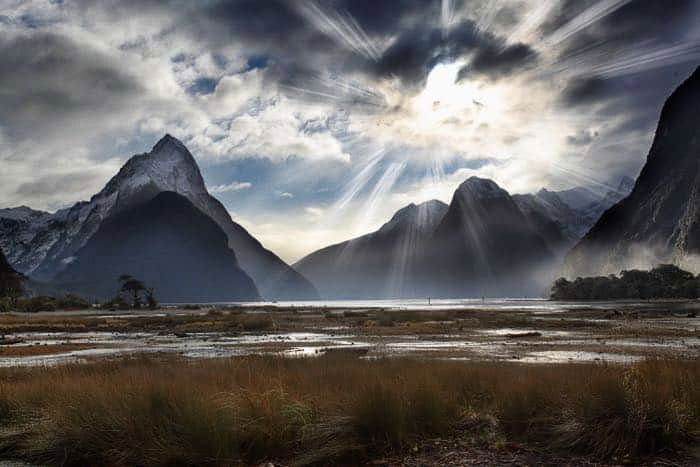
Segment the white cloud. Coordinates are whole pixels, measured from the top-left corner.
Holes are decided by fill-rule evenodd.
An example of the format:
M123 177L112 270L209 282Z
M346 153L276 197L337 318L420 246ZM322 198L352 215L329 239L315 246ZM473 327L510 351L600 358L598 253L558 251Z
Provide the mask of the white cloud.
M227 184L218 185L210 188L207 190L211 193L223 193L233 191L237 191L249 189L252 187L252 183L248 182L235 182Z

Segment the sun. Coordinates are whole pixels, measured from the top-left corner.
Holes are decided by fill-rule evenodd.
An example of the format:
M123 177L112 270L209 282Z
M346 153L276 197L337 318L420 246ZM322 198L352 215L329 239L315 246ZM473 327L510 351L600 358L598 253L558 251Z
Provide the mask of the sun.
M429 150L433 158L452 157L460 149L475 148L475 138L485 136L486 128L502 127L509 119L508 101L505 97L509 91L501 84L469 77L458 80L459 72L465 65L464 61L436 64L429 73L422 89L412 95L398 94L386 89L384 93L390 103L387 107L391 111L378 119L380 123L371 127L362 128L362 134L371 133L376 139L390 146L400 143L418 150Z
M501 107L500 96L496 89L485 84L467 79L458 80L459 71L464 67L464 62L453 62L451 63L440 63L434 66L428 75L424 89L412 99L412 105L416 116L422 125L428 125L428 130L435 130L439 127L460 122L478 126L486 122L494 120L498 111Z

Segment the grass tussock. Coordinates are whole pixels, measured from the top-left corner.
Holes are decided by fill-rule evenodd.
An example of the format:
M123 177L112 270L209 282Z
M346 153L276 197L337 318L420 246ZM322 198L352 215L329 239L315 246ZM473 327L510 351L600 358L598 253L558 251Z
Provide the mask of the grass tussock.
M652 361L628 366L582 365L542 366L395 359L361 360L341 355L314 359L250 358L202 361L140 358L39 370L3 370L0 380L0 456L51 465L235 465L278 459L297 464L336 462L345 459L369 458L388 450L405 448L419 438L442 436L464 436L473 439L502 439L603 458L626 455L641 456L672 452L696 443L700 428L700 362Z

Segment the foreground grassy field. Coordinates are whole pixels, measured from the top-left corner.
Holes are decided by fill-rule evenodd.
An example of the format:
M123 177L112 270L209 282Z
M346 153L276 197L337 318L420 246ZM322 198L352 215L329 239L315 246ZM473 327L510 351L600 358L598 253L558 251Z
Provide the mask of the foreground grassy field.
M634 461L651 457L682 458L696 447L700 433L700 363L696 361L650 361L627 366L595 364L544 366L395 358L366 360L340 355L309 359L262 357L198 360L141 357L38 369L7 369L0 371L0 457L50 465L245 465L265 461L280 461L286 464L362 463L385 456L415 450L422 439L457 439L489 449L504 449L513 442L546 452L588 456L592 459Z

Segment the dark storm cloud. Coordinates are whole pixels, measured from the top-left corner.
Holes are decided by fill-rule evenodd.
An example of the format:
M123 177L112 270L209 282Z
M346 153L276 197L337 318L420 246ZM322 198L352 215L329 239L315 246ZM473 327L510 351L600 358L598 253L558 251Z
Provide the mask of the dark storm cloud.
M460 70L458 79L462 79L472 73L485 75L493 79L510 75L517 72L523 71L536 63L537 58L537 54L530 46L520 43L504 47L493 43L487 43L477 51L470 64Z
M465 78L469 74L483 75L493 78L510 74L522 69L536 60L537 54L533 49L524 44L505 45L503 40L489 33L479 32L472 21L465 21L452 27L448 35L444 35L442 29L434 27L422 27L404 32L371 69L380 76L396 76L409 86L422 84L433 66L440 61L451 62L474 54L469 64L460 70L459 79Z
M488 33L478 32L470 20L453 25L446 37L440 26L440 14L441 2L432 0L340 0L320 3L332 7L334 11L350 15L372 40L382 41L391 40L391 45L377 61L359 55L340 43L314 28L299 12L299 3L282 0L240 0L236 1L216 1L190 12L182 21L182 28L188 29L194 37L216 46L237 43L245 44L252 57L265 57L265 65L271 67L269 78L294 85L308 81L322 71L364 73L371 77L395 77L409 87L420 85L436 62L455 60L469 54L475 54L475 63L470 72L496 77L513 73L536 58L536 53L524 43L505 47L500 39ZM464 2L455 1L454 10L461 8Z
M574 106L581 104L585 104L603 99L611 96L610 92L611 86L603 79L599 77L586 77L584 78L575 78L568 82L562 93L562 98L566 104Z
M140 94L142 90L137 81L119 70L118 64L112 63L101 54L60 35L47 33L24 35L9 39L0 39L0 123L14 132L39 130L49 125L60 125L60 121L69 115L85 111L92 112L119 107Z
M600 53L599 63L613 63L638 49L642 44L652 44L658 47L670 46L679 42L698 19L698 2L691 0L680 0L669 2L662 2L655 0L634 0L567 40L560 54L560 60L575 58L592 50ZM613 80L593 75L579 78L575 77L567 84L561 99L568 105L585 105L600 102L617 97L621 86ZM591 5L591 1L565 0L557 12L543 27L544 36L555 31ZM668 82L669 70L663 68L645 73L646 77L659 76L662 82ZM657 85L661 94L667 94L670 89ZM644 90L627 88L627 94L633 94ZM652 78L649 85L656 79Z

